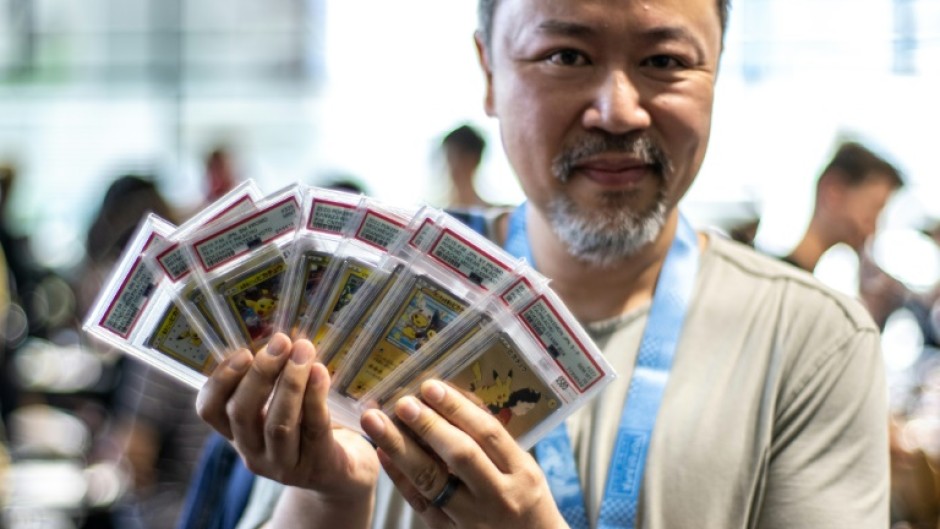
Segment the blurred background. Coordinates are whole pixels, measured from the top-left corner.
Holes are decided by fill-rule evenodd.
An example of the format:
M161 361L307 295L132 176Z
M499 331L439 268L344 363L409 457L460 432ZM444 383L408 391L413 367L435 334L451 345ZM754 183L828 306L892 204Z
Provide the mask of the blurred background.
M170 527L205 431L192 412L191 391L85 339L78 328L87 309L143 211L155 211L178 223L237 181L253 177L267 193L294 181L324 185L345 181L391 203L516 204L522 196L500 149L497 125L482 113L483 84L472 43L475 0L384 2L376 0L0 0L0 240L6 260L0 294L10 300L0 328L0 528ZM940 324L937 285L940 274L940 160L935 149L940 112L940 0L734 0L719 82L711 146L703 169L685 204L696 224L738 238L771 255L785 256L799 243L813 216L816 181L840 142L857 141L896 166L905 184L892 195L864 247L831 246L814 269L817 277L852 295L882 295L876 320L884 327L884 352L892 389L893 521L895 527L937 527L940 514L940 371L936 354ZM446 135L462 124L474 129L487 148L461 163ZM461 171L476 179L469 185L457 179Z

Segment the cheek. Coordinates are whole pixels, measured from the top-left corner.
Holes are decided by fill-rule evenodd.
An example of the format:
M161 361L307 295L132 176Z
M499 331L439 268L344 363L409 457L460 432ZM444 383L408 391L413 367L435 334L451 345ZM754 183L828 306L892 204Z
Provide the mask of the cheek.
M709 91L704 91L703 96L693 97L688 94L666 94L655 99L651 107L655 130L673 165L675 190L680 194L685 192L698 172L704 159L710 135L712 102Z
M569 97L567 102L556 93L531 87L535 84L522 79L514 83L507 83L498 87L496 104L497 116L500 121L502 139L510 162L523 187L529 193L539 194L538 190L553 185L554 180L550 172L552 161L559 151L565 136L577 118L577 109Z
M709 91L697 97L690 94L665 94L654 99L651 104L654 125L664 137L668 141L678 149L687 153L698 153L700 158L704 156L704 152L709 138L711 124L712 102Z

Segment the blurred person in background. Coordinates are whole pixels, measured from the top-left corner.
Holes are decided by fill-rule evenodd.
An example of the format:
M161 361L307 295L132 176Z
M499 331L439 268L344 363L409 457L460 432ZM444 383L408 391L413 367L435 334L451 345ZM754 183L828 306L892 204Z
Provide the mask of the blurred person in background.
M13 294L19 288L26 288L35 283L38 275L37 266L33 259L28 237L16 232L11 226L11 210L13 193L17 185L19 173L16 163L11 162L0 162L0 245L5 253L7 264L7 273Z
M368 189L362 181L354 175L341 172L333 172L317 179L318 183L316 185L320 187L354 194L369 195L370 193Z
M898 283L878 268L865 248L875 234L880 216L889 200L904 185L901 173L893 164L860 143L851 141L840 144L831 160L817 179L814 210L808 227L801 240L783 260L812 273L824 253L837 244L845 244L853 249L859 260L859 296L881 330L888 316L902 302L903 294Z
M241 181L236 169L234 157L230 147L226 145L220 145L213 148L208 154L205 160L205 188L206 203L210 203L219 198L232 189Z
M447 133L441 143L441 149L444 155L449 188L446 207L458 209L481 208L489 206L488 202L479 196L476 190L475 181L486 145L486 141L479 131L469 125L462 125Z
M96 298L101 286L110 274L113 266L118 260L125 246L133 235L140 222L150 211L174 223L175 214L158 189L151 175L141 174L125 174L114 180L109 186L88 230L86 237L86 260L78 289L80 302L79 307L82 314L86 313Z
M3 272L3 279L7 287L7 309L4 318L5 329L0 347L6 354L0 355L0 415L4 420L18 404L19 396L16 390L16 384L12 377L10 362L12 354L28 335L41 335L45 329L43 319L39 317L34 302L38 298L34 295L45 274L33 258L29 238L12 228L12 199L19 177L19 171L15 161L0 162L0 247L5 257L5 266Z
M6 353L5 343L7 310L9 306L9 290L7 278L7 271L6 262L2 248L0 248L0 370L3 370L4 360ZM5 422L0 415L0 506L4 505L6 490L6 473L10 461L8 451L8 442L6 433ZM0 406L2 406L3 394L0 392Z
M893 165L858 142L845 142L840 145L833 157L817 179L814 210L809 225L800 242L783 260L812 273L824 253L837 244L847 244L861 255L864 245L875 232L879 216L893 193L903 186L903 181L899 172Z
M101 444L109 444L114 452L109 457L121 462L129 473L131 488L115 507L112 517L114 526L124 529L161 529L173 527L185 489L208 430L193 410L194 392L188 387L148 367L145 363L120 355L111 369L113 387L107 392L108 408L113 416L113 427ZM151 212L172 222L176 221L174 214L150 175L130 174L119 177L109 187L87 235L88 268L94 272L87 274L81 289L85 294L84 311L92 303L103 281L107 278L142 219Z

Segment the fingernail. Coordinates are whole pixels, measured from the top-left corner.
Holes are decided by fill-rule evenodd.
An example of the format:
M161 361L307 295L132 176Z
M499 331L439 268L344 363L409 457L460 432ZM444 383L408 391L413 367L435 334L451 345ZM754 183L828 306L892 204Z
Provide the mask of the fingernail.
M244 371L250 364L252 360L251 354L246 349L238 349L228 360L228 367L232 370L238 372Z
M384 435L386 428L385 422L381 416L383 412L376 410L369 410L364 413L361 418L361 425L365 433L371 437L374 438Z
M285 352L289 347L290 343L288 340L284 339L279 336L275 335L269 342L266 349L267 354L271 356L279 356Z
M291 356L291 361L296 364L301 365L305 364L312 358L313 354L312 346L307 343L299 342L295 344L293 352Z
M420 406L415 398L409 396L401 399L398 403L396 413L404 422L412 422L417 419L420 413Z
M441 402L443 400L445 393L445 389L441 383L435 380L431 380L424 383L422 387L422 395L428 402L437 403Z
M310 376L311 384L315 387L319 387L326 383L329 377L328 373L324 365L321 369L322 364L315 364L311 367Z

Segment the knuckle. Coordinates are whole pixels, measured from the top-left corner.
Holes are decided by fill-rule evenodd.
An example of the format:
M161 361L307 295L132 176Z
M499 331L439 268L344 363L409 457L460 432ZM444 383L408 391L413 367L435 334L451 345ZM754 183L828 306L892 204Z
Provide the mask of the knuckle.
M443 413L447 416L454 416L461 412L463 408L462 403L458 400L452 397L448 396L441 405L441 409Z
M425 512L428 509L429 503L427 499L417 491L415 491L404 495L406 500L409 504L416 512L421 513Z
M276 423L272 424L266 424L264 428L265 437L273 441L282 441L290 438L293 430L289 425L281 423Z
M242 458L245 468L249 470L253 474L257 475L266 476L266 471L265 467L253 458L243 456Z
M504 427L498 424L486 423L481 429L479 433L479 439L484 446L493 446L499 443L505 433Z
M247 412L234 401L231 401L226 404L226 412L232 425L243 426L247 426L251 419L251 414Z
M470 468L477 462L477 452L469 447L459 447L454 449L451 455L453 465L457 468Z
M439 466L435 463L428 463L418 469L412 480L416 488L423 493L429 493L434 491L434 486L440 479L442 473Z
M417 435L423 438L428 436L428 435L437 423L437 418L432 414L428 413L424 413L421 418L412 428Z
M377 441L381 441L382 450L391 457L395 458L404 454L405 450L405 443L403 438L399 435L385 435L383 439Z
M303 393L306 386L305 381L301 380L299 376L286 376L286 373L278 382L277 391L293 395Z
M276 372L275 366L270 364L269 362L260 361L256 361L251 364L249 373L255 378L268 379L273 379Z
M537 472L530 470L525 470L520 473L520 478L523 485L527 490L537 491L541 491L546 487L543 487L544 483L544 476L541 472Z

